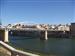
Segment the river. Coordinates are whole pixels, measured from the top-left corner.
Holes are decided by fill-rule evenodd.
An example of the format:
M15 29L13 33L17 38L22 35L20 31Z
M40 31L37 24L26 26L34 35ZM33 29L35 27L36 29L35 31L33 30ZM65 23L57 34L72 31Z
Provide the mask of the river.
M40 40L40 39L38 36L37 38L29 37L15 36L10 36L9 39L9 44L10 42L12 46L23 49L24 50L29 50L33 52L34 53L40 53L46 56L54 55L57 56L75 56L75 39L67 38L55 38L49 37L48 40Z

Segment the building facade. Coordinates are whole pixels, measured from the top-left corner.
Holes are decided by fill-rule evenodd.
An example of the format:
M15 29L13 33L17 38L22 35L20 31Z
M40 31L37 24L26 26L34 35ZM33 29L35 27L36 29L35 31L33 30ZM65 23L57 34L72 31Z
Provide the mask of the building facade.
M70 29L70 33L72 37L75 37L75 23L71 23Z

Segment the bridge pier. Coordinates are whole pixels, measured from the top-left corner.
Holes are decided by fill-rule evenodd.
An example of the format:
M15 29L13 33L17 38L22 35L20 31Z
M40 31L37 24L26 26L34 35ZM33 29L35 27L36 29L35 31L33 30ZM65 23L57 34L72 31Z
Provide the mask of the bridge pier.
M8 42L9 41L8 38L8 30L5 30L4 41L4 42Z
M64 30L63 33L64 34L67 32Z
M45 31L41 31L41 35L40 39L42 39L47 40L48 38L48 33L46 29Z
M0 30L0 40L6 42L10 41L8 39L8 30Z
M48 38L48 33L46 29L45 34L45 40L49 39Z

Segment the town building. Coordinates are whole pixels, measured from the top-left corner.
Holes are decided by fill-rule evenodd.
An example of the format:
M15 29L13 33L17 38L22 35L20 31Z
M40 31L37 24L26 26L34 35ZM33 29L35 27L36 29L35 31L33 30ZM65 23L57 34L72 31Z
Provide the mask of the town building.
M75 37L75 23L71 23L70 29L70 33L72 37Z

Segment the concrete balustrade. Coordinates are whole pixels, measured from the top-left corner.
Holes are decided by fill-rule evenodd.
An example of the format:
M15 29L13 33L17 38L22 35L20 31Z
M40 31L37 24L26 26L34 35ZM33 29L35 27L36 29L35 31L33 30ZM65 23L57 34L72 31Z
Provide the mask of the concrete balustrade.
M10 52L10 56L40 56L35 54L34 54L26 52L20 51L21 50L16 50L16 49L3 42L1 41L0 40L0 44L6 49Z

